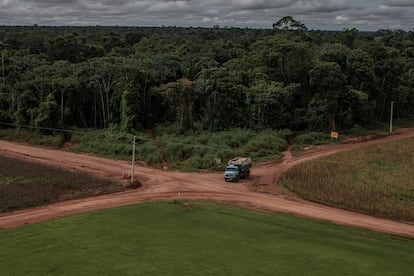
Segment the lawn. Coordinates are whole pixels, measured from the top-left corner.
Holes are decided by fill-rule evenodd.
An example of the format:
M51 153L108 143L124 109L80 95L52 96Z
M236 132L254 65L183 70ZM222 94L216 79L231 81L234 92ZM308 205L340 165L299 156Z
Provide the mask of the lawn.
M282 178L282 183L293 191L308 199L349 209L357 210L371 214L389 217L414 222L414 184L413 180L414 170L414 138L402 140L348 151L306 162L292 168L285 173Z
M74 172L67 171L57 168L11 158L0 155L0 212L8 211L16 209L26 208L58 201L84 197L105 193L119 191L124 189L112 181Z
M27 225L14 229L0 230L0 266L2 275L410 275L414 267L412 260L414 253L414 239L392 236L275 213L260 213L231 206L202 202L190 202L186 204L175 202L155 202L97 211L32 225Z

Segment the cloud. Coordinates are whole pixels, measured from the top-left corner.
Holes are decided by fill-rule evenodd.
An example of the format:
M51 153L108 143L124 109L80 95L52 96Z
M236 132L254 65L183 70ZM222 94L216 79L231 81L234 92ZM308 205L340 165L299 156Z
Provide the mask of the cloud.
M283 8L292 5L292 4L297 1L291 0L282 0L278 1L266 0L231 0L231 5L233 8L241 10L241 9L246 10L266 9Z
M336 18L335 18L337 22L343 23L344 22L349 21L349 18L345 16L339 15L340 16L336 16Z
M341 29L354 27L361 30L373 30L398 27L408 30L412 28L413 22L410 15L414 14L414 0L372 0L368 1L352 0L208 0L66 0L0 0L0 25L125 25L148 26L174 25L179 26L198 26L211 27L217 24L224 26L260 28L271 28L272 23L285 16L290 16L302 22L311 29Z
M412 0L386 0L384 3L384 5L388 6L401 7L414 7L414 1Z
M184 8L186 2L184 1L163 1L165 2L160 2L156 3L148 8L148 11L153 12L172 12L178 10L180 10Z
M295 8L299 9L300 11L309 12L328 13L326 12L342 11L347 10L350 8L346 1L344 0L304 0L300 1L295 2Z

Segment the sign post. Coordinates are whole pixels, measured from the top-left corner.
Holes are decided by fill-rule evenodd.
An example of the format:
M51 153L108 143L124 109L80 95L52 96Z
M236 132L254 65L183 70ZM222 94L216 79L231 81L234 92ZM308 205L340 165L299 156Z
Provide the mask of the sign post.
M339 133L337 132L331 131L331 140L333 138L334 139L338 139L339 137Z

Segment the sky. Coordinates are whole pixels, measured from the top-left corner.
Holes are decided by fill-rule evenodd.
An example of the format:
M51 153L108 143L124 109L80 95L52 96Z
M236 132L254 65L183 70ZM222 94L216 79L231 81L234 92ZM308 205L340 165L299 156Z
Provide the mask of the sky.
M218 25L222 27L261 28L271 28L273 23L285 16L291 16L305 24L309 29L318 30L339 30L355 28L361 31L373 31L381 29L393 29L414 30L414 0L306 0L181 0L20 0L0 0L0 25L56 25L93 26L97 25L138 26L155 26L212 27Z

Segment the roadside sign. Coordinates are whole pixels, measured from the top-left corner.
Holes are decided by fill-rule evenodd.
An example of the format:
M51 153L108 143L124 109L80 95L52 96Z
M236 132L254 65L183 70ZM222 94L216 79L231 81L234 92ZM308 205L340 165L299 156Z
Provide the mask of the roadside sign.
M337 132L333 132L332 130L331 134L331 138L338 139L339 137L339 133Z

